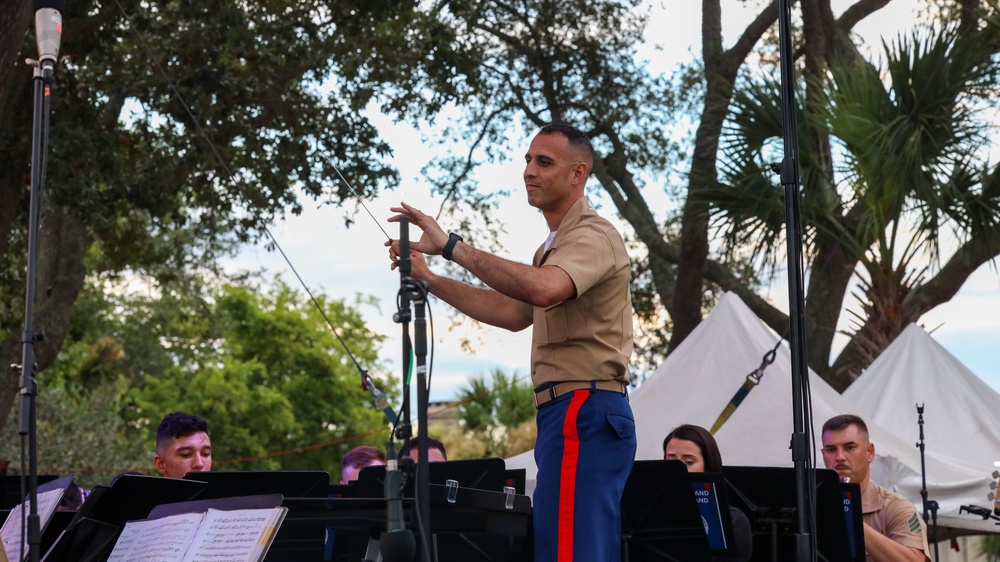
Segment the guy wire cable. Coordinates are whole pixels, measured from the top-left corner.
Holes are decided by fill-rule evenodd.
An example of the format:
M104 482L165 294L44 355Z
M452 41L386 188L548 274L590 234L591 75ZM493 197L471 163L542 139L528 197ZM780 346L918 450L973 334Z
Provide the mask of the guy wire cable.
M128 14L118 0L113 1L122 14L130 29L138 40L145 54L166 82L172 94L177 100L223 169L230 182L236 176L223 158L215 145L194 114L189 104L154 56L151 49L140 32L133 23ZM278 251L282 258L291 270L313 304L329 327L336 338L361 375L363 386L366 390L373 387L367 370L361 366L309 288L265 222L261 221L260 228ZM387 238L392 239L368 208L363 199L341 172L338 166L326 157L326 160ZM232 182L245 201L247 210L252 213L253 208L239 184ZM430 362L428 369L428 390L430 387L430 377L433 361L433 324L431 324L431 332L432 336Z

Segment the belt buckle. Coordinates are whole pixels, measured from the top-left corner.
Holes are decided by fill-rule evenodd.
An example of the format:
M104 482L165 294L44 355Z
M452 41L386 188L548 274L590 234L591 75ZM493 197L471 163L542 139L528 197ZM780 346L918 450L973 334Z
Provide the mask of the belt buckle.
M541 405L544 405L551 401L556 399L559 395L556 391L556 387L561 383L556 383L541 391L535 392L533 395L533 402L537 410ZM540 404L539 401L539 395L545 395L546 393L549 397Z

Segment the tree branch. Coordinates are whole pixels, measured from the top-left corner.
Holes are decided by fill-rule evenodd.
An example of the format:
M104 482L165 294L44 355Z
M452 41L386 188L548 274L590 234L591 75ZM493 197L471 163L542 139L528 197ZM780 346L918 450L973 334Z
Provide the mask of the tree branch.
M923 314L937 306L952 299L971 274L984 264L996 258L1000 253L1000 223L995 223L990 233L974 237L961 246L935 276L926 283L914 289L903 301L904 313L914 318L918 318Z
M766 31L773 27L778 15L777 1L773 1L760 12L746 28L737 41L723 56L726 65L735 66L729 70L735 73ZM793 6L796 0L791 0Z
M845 10L837 20L837 26L843 31L848 32L853 29L855 25L873 13L888 5L891 0L860 0Z

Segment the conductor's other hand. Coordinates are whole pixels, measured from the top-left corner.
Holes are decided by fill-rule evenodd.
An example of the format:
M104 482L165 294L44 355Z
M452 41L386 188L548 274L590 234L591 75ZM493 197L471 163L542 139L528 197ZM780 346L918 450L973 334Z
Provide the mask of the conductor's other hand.
M439 255L448 241L449 236L432 217L401 201L401 206L389 208L397 214L389 218L388 222L398 222L402 217L407 217L413 225L421 229L422 233L419 239L413 241L411 236L411 249L429 255ZM398 241L392 240L385 245L395 244L398 249Z
M412 249L410 253L411 261L411 269L410 276L415 279L430 280L430 272L423 254ZM391 262L391 270L396 270L399 266L399 240L390 240L384 244L389 247L389 251Z

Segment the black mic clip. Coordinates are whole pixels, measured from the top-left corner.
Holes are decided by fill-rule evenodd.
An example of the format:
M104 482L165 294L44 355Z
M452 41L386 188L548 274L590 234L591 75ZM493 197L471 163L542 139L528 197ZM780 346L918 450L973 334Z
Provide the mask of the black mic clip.
M407 307L406 309L402 309L393 314L393 321L400 324L409 323L412 319L412 313Z
M403 280L403 284L410 293L412 300L423 300L427 293L429 285L427 281L411 277L407 277Z
M412 430L412 426L407 423L401 423L397 425L395 432L395 437L400 440L405 441L409 440L413 435Z
M996 516L992 514L989 508L973 505L961 505L959 511L960 514L966 512L982 517L983 520L990 519L1000 519Z
M421 304L425 302L428 291L428 283L424 280L406 276L401 279L401 287L400 291L405 297L407 303L414 303ZM413 320L413 315L409 306L405 306L393 315L394 322L399 323L407 323Z
M410 455L406 455L398 460L398 468L401 474L402 485L404 489L408 479L414 472L416 466L416 462Z

